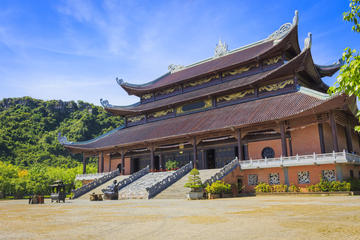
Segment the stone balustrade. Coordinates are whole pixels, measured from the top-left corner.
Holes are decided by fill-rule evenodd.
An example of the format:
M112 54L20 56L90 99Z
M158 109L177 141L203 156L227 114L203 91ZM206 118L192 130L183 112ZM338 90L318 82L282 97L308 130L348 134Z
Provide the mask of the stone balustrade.
M310 155L299 155L287 157L273 158L266 159L250 160L240 161L241 169L254 169L259 168L282 167L298 166L307 165L321 164L344 163L356 163L360 164L360 156L354 154L348 153L344 150L343 152L336 152L320 154L316 154L314 153Z
M77 174L75 180L91 180L100 178L110 173L111 172L101 172L103 173L99 173L83 174Z
M79 188L72 191L73 193L73 199L77 198L101 185L119 175L119 169L114 170L116 171L109 172L102 176L103 177L98 178L91 182Z
M146 190L148 194L148 199L149 199L154 197L161 192L183 177L192 170L193 166L193 164L190 160L190 162L179 169L175 171L161 181L156 183L150 187L146 188Z
M150 169L148 164L146 167L135 173L131 175L127 178L121 181L117 184L119 190L125 187L136 180L140 178L149 173Z
M206 187L206 185L211 185L212 183L222 179L230 173L237 167L239 166L239 161L237 157L236 158L222 168L210 178L204 181L203 183Z

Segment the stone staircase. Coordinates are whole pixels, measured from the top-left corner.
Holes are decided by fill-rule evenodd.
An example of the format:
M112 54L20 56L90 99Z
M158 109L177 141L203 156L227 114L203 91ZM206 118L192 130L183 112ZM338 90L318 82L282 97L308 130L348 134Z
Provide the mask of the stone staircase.
M107 187L112 184L114 180L118 180L116 181L119 182L124 179L129 177L131 175L121 175L116 177L112 179L111 179L108 181L99 186L85 194L79 197L78 199L89 199L89 195L93 193L98 194L102 194L102 192L101 190Z
M155 195L155 199L184 199L186 198L186 194L188 193L190 189L184 187L184 186L188 179L189 174L187 174L179 180L173 184L156 196ZM199 170L201 180L204 181L211 178L213 176L217 173L218 173L220 169L206 169L204 170Z
M150 187L156 183L161 181L170 175L171 175L172 171L168 171L170 172L157 172L149 173L138 179L130 184L119 191L119 199L147 199L148 197L148 193L146 189Z

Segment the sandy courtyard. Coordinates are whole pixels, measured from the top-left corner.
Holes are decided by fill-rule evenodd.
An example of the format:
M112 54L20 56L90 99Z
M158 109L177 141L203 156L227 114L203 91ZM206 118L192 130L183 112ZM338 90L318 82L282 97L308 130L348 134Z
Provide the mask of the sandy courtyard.
M197 201L175 200L136 200L93 202L85 200L75 200L62 204L48 203L41 205L28 205L25 200L5 201L0 201L0 239L147 239L293 239L360 239L360 196L349 197L345 196L315 197L263 196L255 197Z

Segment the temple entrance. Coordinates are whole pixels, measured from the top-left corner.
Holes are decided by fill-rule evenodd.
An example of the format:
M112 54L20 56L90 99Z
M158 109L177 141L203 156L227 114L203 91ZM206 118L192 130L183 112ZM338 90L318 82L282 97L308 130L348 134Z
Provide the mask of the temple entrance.
M121 164L118 164L117 167L118 168L120 173L122 173L122 171Z
M215 157L215 149L209 149L207 150L206 151L206 155L207 165L208 169L211 169L216 168Z
M139 158L134 158L132 159L133 167L133 173L139 171L140 169Z
M160 170L160 157L158 156L154 156L154 169L156 170Z

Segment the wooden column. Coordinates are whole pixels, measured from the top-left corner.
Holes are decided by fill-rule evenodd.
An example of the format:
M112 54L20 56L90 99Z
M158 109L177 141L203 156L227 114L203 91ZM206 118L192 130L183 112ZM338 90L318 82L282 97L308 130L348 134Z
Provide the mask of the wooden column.
M329 116L330 118L330 122L332 133L333 149L335 152L339 152L338 140L337 131L336 123L334 113L335 112L331 111Z
M244 160L243 153L243 148L241 136L241 130L239 129L237 129L237 138L238 154L238 159L241 160L239 161Z
M325 145L324 138L323 129L323 125L322 123L318 123L318 128L320 143L321 153L325 153Z
M287 146L285 132L285 127L284 122L280 122L280 130L281 138L282 152L282 156L287 157L288 155L287 150Z
M108 160L109 158L108 169L109 173L111 170L111 156L109 153L109 157Z
M159 157L160 169L164 169L165 166L164 165L162 155L163 154L159 153Z
M86 174L86 157L84 153L83 154L83 174Z
M244 160L249 160L248 144L249 143L247 143L245 144L244 145Z
M121 154L121 174L124 175L125 173L125 154L124 150Z
M197 146L196 137L194 137L193 140L193 164L194 168L197 168Z
M101 172L104 172L104 161L103 152L101 152L101 158L100 156L101 166Z
M202 165L202 169L206 169L207 168L206 163L205 150L202 149L201 152Z
M346 125L345 130L346 142L347 144L348 152L352 153L353 151L352 137L352 133L351 128L349 125Z
M152 146L150 149L150 169L153 170L154 170L154 149Z

